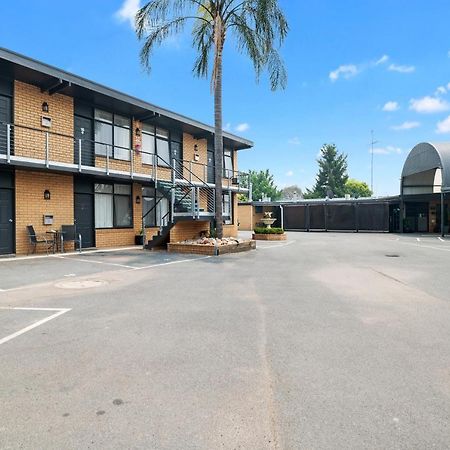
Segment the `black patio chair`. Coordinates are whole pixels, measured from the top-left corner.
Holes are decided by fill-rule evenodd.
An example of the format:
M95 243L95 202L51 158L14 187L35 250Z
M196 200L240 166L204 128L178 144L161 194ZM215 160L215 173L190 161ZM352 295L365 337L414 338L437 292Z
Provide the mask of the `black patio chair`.
M78 242L78 249L81 254L82 248L82 239L81 234L77 233L76 229L76 225L62 225L61 228L61 233L62 235L61 240L61 244L62 246L61 251L64 252L64 242L74 242L75 249L76 249L76 245Z
M36 235L33 225L27 225L27 229L29 241L29 245L27 255L29 254L29 247L32 246L33 248L33 254L36 253L37 246L41 244L45 244L47 256L51 248L54 252L54 248L55 242L53 238L50 238L44 235Z

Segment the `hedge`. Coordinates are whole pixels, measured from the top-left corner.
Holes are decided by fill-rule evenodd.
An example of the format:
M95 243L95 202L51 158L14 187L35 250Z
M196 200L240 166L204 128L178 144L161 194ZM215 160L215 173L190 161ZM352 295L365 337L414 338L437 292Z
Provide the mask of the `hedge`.
M261 227L257 227L254 229L254 233L257 234L284 234L284 229L282 228L271 228Z

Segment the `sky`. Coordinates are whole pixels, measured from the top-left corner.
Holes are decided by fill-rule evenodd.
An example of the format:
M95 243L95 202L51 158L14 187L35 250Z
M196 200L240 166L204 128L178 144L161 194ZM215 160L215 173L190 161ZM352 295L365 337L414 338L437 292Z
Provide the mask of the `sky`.
M334 143L348 158L350 176L370 183L371 161L371 129L374 133L374 190L376 195L398 194L402 166L409 151L419 142L450 141L450 1L444 0L279 0L290 25L289 34L280 51L288 72L287 90L272 92L266 77L256 82L252 65L246 56L236 51L232 37L226 43L224 59L224 122L227 130L255 141L254 149L239 152L239 170L270 169L280 187L296 184L304 189L313 185L317 169L317 157L323 143ZM172 37L152 55L150 74L143 70L139 60L140 43L134 34L132 16L140 4L139 0L80 0L62 3L55 0L16 0L0 2L0 16L7 17L0 28L0 46L29 56L209 124L213 124L213 100L208 79L195 78L192 73L195 51L192 47L189 27L179 36Z

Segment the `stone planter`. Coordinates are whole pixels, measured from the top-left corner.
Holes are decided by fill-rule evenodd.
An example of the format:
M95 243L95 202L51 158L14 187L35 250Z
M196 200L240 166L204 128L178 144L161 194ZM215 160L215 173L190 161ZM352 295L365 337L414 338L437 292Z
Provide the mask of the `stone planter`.
M287 236L285 233L281 234L257 234L253 233L252 238L254 240L274 241L283 241L287 240Z
M210 256L215 256L230 253L237 253L251 250L256 249L256 243L254 240L250 240L239 243L220 246L216 247L212 245L191 244L181 243L168 243L167 248L168 252L191 254L196 254Z

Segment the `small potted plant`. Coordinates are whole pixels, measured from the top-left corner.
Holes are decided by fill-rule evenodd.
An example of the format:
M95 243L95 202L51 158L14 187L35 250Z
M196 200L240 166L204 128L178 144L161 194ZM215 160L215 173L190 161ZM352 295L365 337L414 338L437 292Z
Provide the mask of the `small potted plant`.
M139 233L140 234L135 235L135 245L141 245L141 247L144 243L144 231L141 229Z

